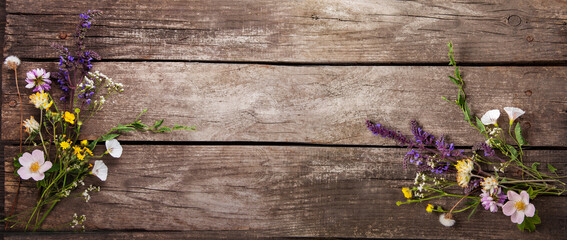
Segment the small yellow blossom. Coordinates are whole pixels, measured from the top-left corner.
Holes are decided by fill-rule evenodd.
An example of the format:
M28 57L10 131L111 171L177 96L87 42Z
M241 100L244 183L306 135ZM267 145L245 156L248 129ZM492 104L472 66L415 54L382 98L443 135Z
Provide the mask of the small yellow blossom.
M429 203L426 209L426 210L428 213L432 213L432 212L434 208L434 206L430 204Z
M29 96L30 100L30 103L34 104L35 107L44 110L49 110L50 107L53 103L53 101L49 101L49 95L47 94L42 91L40 92L36 92L36 93Z
M60 146L63 150L65 150L69 148L70 148L70 146L69 142L65 141L66 142L62 142L61 141Z
M81 148L77 146L73 146L74 154L82 153L81 152Z
M85 147L83 150L84 150L84 152L91 156L93 156L93 154L91 150Z
M405 198L409 198L408 199L412 197L412 193L410 189L406 187L404 187L403 189L402 187L402 191L403 193Z
M87 140L83 140L80 142L82 146L87 146L88 145L88 141Z
M84 154L80 153L76 153L77 158L80 160L84 160L85 156Z
M64 114L64 120L72 124L74 124L75 120L75 115L71 113L66 111Z

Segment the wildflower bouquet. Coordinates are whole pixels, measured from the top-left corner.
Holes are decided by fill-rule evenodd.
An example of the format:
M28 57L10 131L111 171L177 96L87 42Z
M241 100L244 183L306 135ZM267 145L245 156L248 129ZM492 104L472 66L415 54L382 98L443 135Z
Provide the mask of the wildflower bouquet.
M554 166L547 164L550 175L541 172L538 167L540 163L534 163L530 166L525 165L523 147L528 144L522 135L521 125L516 120L524 114L523 110L513 107L505 107L504 110L510 119L506 130L497 125L497 120L500 116L500 110L496 109L488 111L480 118L473 115L468 106L464 89L464 82L454 59L453 46L449 43L449 52L450 64L455 70L454 76L449 76L450 80L458 87L458 95L455 101L444 99L460 108L467 122L485 137L487 141L475 144L470 153L455 149L454 145L447 142L444 137L437 138L420 128L416 121L411 121L411 132L414 138L409 138L395 131L390 130L379 124L366 122L368 128L373 134L392 139L409 149L403 159L404 168L409 163L416 167L416 175L413 187L401 188L406 200L397 202L398 207L403 204L425 202L444 197L453 197L459 199L453 207L448 210L428 203L426 212L440 212L439 221L446 226L452 226L455 222L453 214L470 210L469 218L480 206L491 212L497 212L501 208L503 214L511 217L511 221L521 230L535 231L535 224L541 223L536 208L530 201L542 194L560 195L566 191L565 184L557 174ZM465 200L464 207L456 207ZM508 145L507 140L512 142Z
M82 129L94 115L102 109L107 99L113 95L124 91L123 85L97 71L92 71L91 60L100 59L98 54L86 48L83 41L95 17L101 15L100 11L89 11L80 15L80 21L75 35L76 45L74 51L57 44L52 45L60 54L58 71L51 73L43 69L35 69L26 73L26 88L35 93L29 95L30 102L40 112L37 121L32 115L20 124L20 135L24 127L27 134L25 142L34 145L27 152L22 152L22 134L20 139L20 154L14 158L15 174L23 180L36 180L39 196L34 208L9 217L4 220L15 224L22 223L28 229L37 230L58 202L72 195L72 191L83 185L86 177L93 175L103 181L107 180L108 169L102 160L96 160L108 154L115 158L120 158L123 150L116 138L126 131L138 131L167 132L175 130L194 130L193 127L176 125L170 128L162 125L164 120L158 121L151 127L138 120L145 110L132 123L115 127L103 135L91 141L81 138ZM17 68L20 64L18 57L10 56L4 61L8 68L14 70L17 85ZM91 191L99 191L100 187L91 186L78 194L88 202ZM106 151L99 155L94 154L96 145L105 141ZM74 216L71 222L73 227L84 222L85 216ZM51 93L53 80L57 80L61 93Z

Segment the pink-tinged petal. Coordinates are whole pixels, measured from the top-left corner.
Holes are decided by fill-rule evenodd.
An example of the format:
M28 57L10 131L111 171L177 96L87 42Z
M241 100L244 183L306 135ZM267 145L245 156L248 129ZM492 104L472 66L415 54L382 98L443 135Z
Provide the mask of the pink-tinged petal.
M525 210L525 215L528 217L533 217L535 214L535 206L533 204L529 204L529 206L528 204Z
M52 163L50 161L47 161L39 168L39 172L43 173L44 172L48 170L52 167Z
M502 208L504 215L509 216L510 216L516 212L515 203L514 201L508 201Z
M520 194L521 198L521 201L525 203L525 204L529 204L529 195L526 191L522 191Z
M515 192L510 190L510 191L507 192L508 200L513 201L521 201L521 199L520 195Z
M36 77L34 73L32 72L34 71L29 71L31 72L27 72L26 75L28 79L35 79Z
M25 180L29 179L31 176L31 172L30 172L28 167L23 167L19 168L17 172L20 177Z
M519 211L516 211L511 217L512 222L514 223L521 224L524 220L524 213Z
M38 151L37 149L33 151L32 154L33 159L41 165L44 163L44 156L43 151L39 150Z
M35 85L33 82L31 83L29 83L24 87L30 89L34 87Z
M28 168L29 168L34 161L32 156L31 154L26 152L19 158L19 162L23 167Z
M47 82L48 80L50 84L51 82L51 81L47 79L50 78L50 72L48 72L43 75L44 79L43 80Z
M45 176L44 173L38 172L34 173L32 173L31 176L35 181L38 181L43 180Z

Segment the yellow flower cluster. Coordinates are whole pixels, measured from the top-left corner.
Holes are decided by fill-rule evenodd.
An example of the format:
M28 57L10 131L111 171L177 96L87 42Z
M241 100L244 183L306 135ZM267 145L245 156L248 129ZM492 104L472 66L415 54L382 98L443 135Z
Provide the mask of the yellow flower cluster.
M73 146L74 153L77 157L80 160L84 160L86 155L94 156L91 150L89 148L85 147L82 148L78 146ZM86 141L85 139L84 141Z
M47 94L42 91L40 92L36 92L36 93L29 96L30 100L30 103L34 104L35 107L44 110L49 110L49 109L53 103L53 101L49 101L49 95Z
M469 159L462 159L464 160L457 161L456 169L458 170L457 181L460 187L467 187L470 180L472 170L474 169L473 162Z
M432 212L434 208L434 206L430 204L428 204L427 208L426 206L426 210L428 213L432 213Z

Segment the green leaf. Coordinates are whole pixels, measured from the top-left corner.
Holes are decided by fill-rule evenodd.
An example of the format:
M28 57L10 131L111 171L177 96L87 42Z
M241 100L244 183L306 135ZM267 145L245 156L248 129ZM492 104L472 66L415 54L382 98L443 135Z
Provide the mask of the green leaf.
M450 79L454 84L459 85L460 85L460 81L457 79L451 76L449 76Z
M163 124L164 120L165 119L161 119L161 120L155 122L154 126L152 127L155 129L157 129Z
M485 126L482 122L478 117L474 118L476 119L476 123L478 128L480 129L481 133L486 131Z
M476 204L475 206L470 213L467 218L467 220L471 220L470 219L472 216L477 210L479 204L478 200L475 204Z
M541 222L541 221L537 213L537 209L536 212L533 217L525 217L523 222L522 223L517 225L520 230L522 231L527 230L530 232L536 231L535 230L535 224L540 224Z
M106 135L102 136L102 137L101 141L105 141L113 139L121 135L119 134L110 134Z
M189 126L178 125L176 123L172 129L173 130L195 130L195 127L193 126L189 127Z
M463 104L466 104L465 99L460 90L458 93L457 99L457 103L459 106L463 106Z
M531 167L534 172L539 172L538 170L538 166L541 164L538 162L534 162Z
M517 141L520 146L525 145L527 145L527 142L525 140L522 136L520 123L517 123L515 127L515 136Z
M156 131L159 132L171 132L172 130L171 128L167 127L161 127L161 128Z
M455 77L460 79L461 77L460 73L459 68L458 66L455 66Z
M533 192L533 188L531 186L527 189L526 193L527 192L530 197L530 199L533 194L534 196Z
M506 145L507 147L507 149L511 156L510 155L511 160L515 160L517 159L519 154L518 152L514 147L510 145Z
M550 164L548 162L547 167L549 170L550 171L555 174L556 174L557 168L556 168Z
M50 169L45 172L48 173L59 171L58 170L60 169L60 165L58 164L54 164Z

